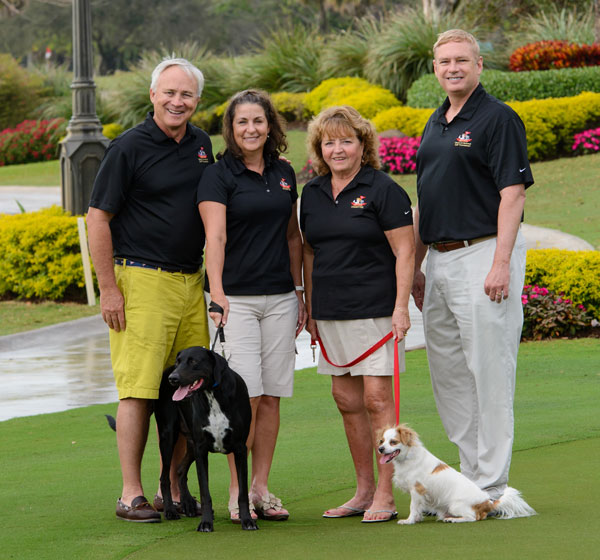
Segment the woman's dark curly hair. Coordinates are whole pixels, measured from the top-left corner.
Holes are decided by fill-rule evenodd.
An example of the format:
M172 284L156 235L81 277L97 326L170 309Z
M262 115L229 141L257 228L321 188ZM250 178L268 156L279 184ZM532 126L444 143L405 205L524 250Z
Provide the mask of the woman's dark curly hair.
M254 89L247 89L232 96L229 101L223 117L223 135L226 146L226 150L238 159L242 159L243 155L241 150L234 139L233 126L233 121L235 116L236 106L243 104L257 104L263 108L270 130L263 151L264 158L273 157L277 157L288 149L287 139L285 133L285 121L276 110L270 97L265 91Z

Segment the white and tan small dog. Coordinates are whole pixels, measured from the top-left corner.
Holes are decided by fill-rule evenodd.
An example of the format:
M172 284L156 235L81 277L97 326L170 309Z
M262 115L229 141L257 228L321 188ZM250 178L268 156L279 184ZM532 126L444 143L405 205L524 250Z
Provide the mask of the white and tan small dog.
M502 497L494 501L490 500L488 494L463 475L437 458L424 447L415 431L403 424L384 431L379 443L380 463L385 464L393 460L394 468L393 484L411 496L410 511L409 517L398 521L399 524L413 524L422 521L425 512L434 512L439 520L447 522L470 522L482 520L489 516L505 519L531 516L537 514L522 498L519 491L513 488L507 488Z

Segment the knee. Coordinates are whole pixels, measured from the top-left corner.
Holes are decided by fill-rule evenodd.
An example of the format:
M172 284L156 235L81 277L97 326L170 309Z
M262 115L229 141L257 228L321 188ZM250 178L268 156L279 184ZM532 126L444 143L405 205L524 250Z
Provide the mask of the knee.
M334 387L332 390L332 395L336 403L338 409L342 414L347 413L356 413L361 411L365 408L361 394L357 392L345 390L341 390Z
M370 415L377 415L377 416L385 414L393 410L393 401L391 393L382 391L378 391L374 392L366 392L364 398L364 405Z

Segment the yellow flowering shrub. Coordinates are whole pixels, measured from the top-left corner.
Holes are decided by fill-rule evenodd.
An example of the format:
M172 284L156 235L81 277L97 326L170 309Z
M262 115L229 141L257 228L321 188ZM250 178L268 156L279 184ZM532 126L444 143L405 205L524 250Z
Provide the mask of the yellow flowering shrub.
M194 125L202 129L209 134L215 134L220 132L222 118L228 103L227 101L221 104L205 110L199 110L191 117L190 122Z
M435 109L419 109L403 106L389 109L380 113L373 118L373 122L378 132L383 132L387 130L399 130L409 137L420 137L429 118Z
M531 161L554 158L570 153L573 140L574 133L582 131L600 120L600 93L585 92L576 96L560 98L552 98L508 103L520 116L526 128L528 145L528 154Z
M115 138L121 134L125 129L121 124L117 123L109 123L102 126L102 134L107 138L111 140Z
M340 105L350 105L359 111L364 118L371 119L379 113L393 107L400 106L401 103L390 90L371 84L362 78L354 77L346 77L342 78L334 78L326 80L306 95L304 102L306 109L310 114L315 115L325 108Z
M529 249L527 253L527 258L525 284L544 287L558 295L562 293L575 304L582 304L595 318L600 319L600 251L575 251L556 249Z
M76 218L58 207L54 206L44 210L14 215L0 214L0 296L34 299L62 300L67 299L81 299L85 297L85 285Z
M283 117L287 122L302 121L306 116L305 111L304 100L306 96L306 93L279 92L271 94L271 98L276 109Z

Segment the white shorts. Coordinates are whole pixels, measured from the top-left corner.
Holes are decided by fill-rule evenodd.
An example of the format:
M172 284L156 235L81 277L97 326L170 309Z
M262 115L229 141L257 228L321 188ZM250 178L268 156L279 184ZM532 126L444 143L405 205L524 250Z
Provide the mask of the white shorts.
M224 328L225 339L224 354L231 368L243 378L247 385L250 398L265 395L279 397L292 397L295 363L295 333L298 317L298 299L294 291L286 294L238 296L227 296L230 308L227 324ZM223 348L218 340L214 350L221 354ZM209 320L213 338L215 332L214 323Z
M390 332L392 323L391 317L386 317L351 320L317 320L317 325L320 337L329 358L334 364L346 364L353 361L374 345L382 338ZM353 376L365 375L376 376L392 376L394 363L393 339L390 339L385 345L357 364L351 367L341 368L330 365L321 354L319 359L317 372L321 374L338 376L349 373ZM400 371L405 371L405 344L403 339L398 346Z

